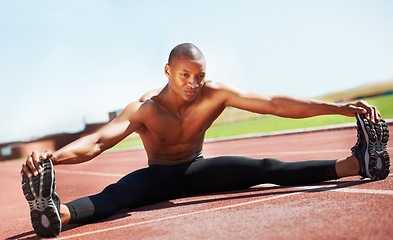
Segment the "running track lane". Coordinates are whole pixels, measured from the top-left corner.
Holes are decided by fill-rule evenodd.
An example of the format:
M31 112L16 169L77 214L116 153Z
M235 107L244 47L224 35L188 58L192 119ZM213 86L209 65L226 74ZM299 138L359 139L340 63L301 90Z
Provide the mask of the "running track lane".
M171 200L140 208L121 212L109 219L98 223L71 228L66 226L59 239L202 239L364 239L389 239L393 232L391 228L393 213L390 206L393 201L393 178L391 174L386 181L372 182L352 177L310 186L286 187L264 184L242 191L203 195ZM347 156L356 140L356 129L349 129L337 131L329 131L229 141L206 143L204 150L206 157L221 155L241 155L259 158L266 157L274 157L286 161L297 161L313 159L330 159ZM130 171L146 166L146 155L141 149L129 152L106 153L91 162L73 166L56 166L57 189L62 201L66 202L85 195L94 194ZM21 162L6 162L1 164L0 172L3 182L1 189L4 194L0 195L2 206L0 238L36 239L30 224L28 207L21 190L19 172ZM392 142L388 143L388 151L392 157Z

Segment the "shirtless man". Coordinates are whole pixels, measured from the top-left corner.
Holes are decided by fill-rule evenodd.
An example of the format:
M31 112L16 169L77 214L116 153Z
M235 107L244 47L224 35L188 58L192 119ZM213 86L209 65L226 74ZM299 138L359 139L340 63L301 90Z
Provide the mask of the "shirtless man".
M168 62L165 66L165 73L169 83L161 90L156 93L152 92L139 101L130 103L118 117L101 129L68 145L53 153L46 153L33 152L22 166L21 174L24 194L29 202L31 211L31 219L35 232L42 237L53 237L59 234L62 224L73 223L87 223L107 218L122 209L136 207L191 194L240 189L263 183L273 183L281 185L294 185L315 183L347 176L359 175L376 180L388 177L390 160L386 148L389 133L386 123L380 119L380 114L377 109L363 101L359 101L347 104L339 104L281 96L270 96L247 92L239 89L230 84L205 81L206 63L202 52L193 44L180 44L172 50ZM338 114L352 117L357 116L358 128L358 141L351 156L344 159L294 162L284 162L274 159L253 159L245 157L226 156L207 159L203 158L202 149L205 132L227 106L229 106L262 114L271 114L282 117L301 118L330 114ZM53 165L62 164L75 164L88 161L110 148L133 132L137 132L143 141L144 147L147 153L149 167L130 173L114 184L109 185L99 194L78 199L61 206L60 201L55 191ZM40 180L43 186L40 191Z

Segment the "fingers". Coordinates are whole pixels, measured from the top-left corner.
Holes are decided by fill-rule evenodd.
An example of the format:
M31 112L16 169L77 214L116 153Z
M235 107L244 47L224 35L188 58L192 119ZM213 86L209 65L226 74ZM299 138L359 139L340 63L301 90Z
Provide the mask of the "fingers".
M353 102L345 105L345 111L347 116L354 116L355 113L364 114L367 119L373 123L375 123L379 121L381 116L380 112L378 111L376 107L369 104L365 101L364 100L360 100L360 101Z
M22 178L23 176L24 175L25 175L29 177L29 178L33 176L32 173L29 168L28 168L26 163L22 164L22 166L21 173L20 171Z
M366 102L362 100L356 102L355 106L363 108L365 111L361 112L364 113L367 119L374 123L378 122L380 118L380 113L375 106L370 105Z
M52 151L46 151L43 155L42 159L46 159L49 158L53 161L54 160Z
M32 156L31 154L30 156L28 156L26 161L23 165L22 163L21 175L23 176L24 174L29 177L29 178L33 176L35 169Z
M34 164L34 169L33 173L35 177L36 176L40 173L42 172L42 168L40 164L40 159L41 157L39 153L35 151L34 151L32 155L33 155L32 157L33 159L32 163Z
M50 155L52 155L48 152L43 153L45 154L38 153L40 152L33 151L33 153L29 156L28 156L26 161L22 166L21 172L20 172L22 177L24 174L29 177L36 176L41 173L42 173L43 169L41 165L40 164L41 159L45 159Z

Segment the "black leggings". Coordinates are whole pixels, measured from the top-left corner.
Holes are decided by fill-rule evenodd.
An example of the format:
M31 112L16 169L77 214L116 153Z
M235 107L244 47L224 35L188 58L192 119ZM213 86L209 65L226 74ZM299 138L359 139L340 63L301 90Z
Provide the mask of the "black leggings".
M70 211L71 215L70 223L87 223L104 219L123 209L137 207L193 194L243 189L263 183L271 183L281 185L298 185L315 183L338 178L335 169L335 160L318 161L284 162L269 158L259 160L245 157L226 156L207 159L200 157L191 162L179 165L171 166L153 165L133 172L125 176L116 183L108 186L99 194L78 199L66 204Z

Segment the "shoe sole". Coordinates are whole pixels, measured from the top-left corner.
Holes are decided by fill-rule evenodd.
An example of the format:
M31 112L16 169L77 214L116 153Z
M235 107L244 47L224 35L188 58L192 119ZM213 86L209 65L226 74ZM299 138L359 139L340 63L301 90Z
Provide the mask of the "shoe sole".
M30 210L31 222L35 232L39 236L44 238L55 237L61 232L61 220L59 212L52 198L54 188L54 172L51 160L47 159L41 161L44 169L42 173L36 176L30 178L24 175L22 181L22 187L25 197L29 204Z
M389 132L388 127L385 121L381 119L378 123L372 123L365 118L357 114L358 123L359 121L365 138L367 146L366 151L364 156L365 166L365 171L368 177L373 180L380 180L384 179L389 175L390 159L389 155L386 148L387 143L389 139Z

